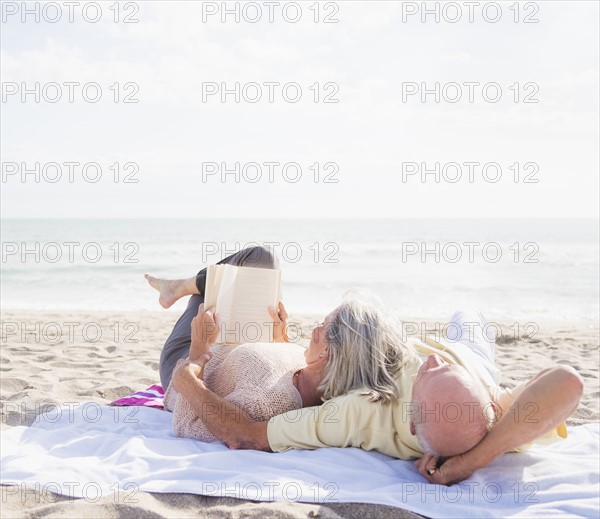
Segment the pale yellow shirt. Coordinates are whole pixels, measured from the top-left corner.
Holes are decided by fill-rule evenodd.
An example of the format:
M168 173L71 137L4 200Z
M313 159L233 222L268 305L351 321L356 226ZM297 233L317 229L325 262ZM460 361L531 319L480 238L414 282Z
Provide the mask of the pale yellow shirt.
M397 379L401 395L397 401L387 404L372 402L358 391L334 398L319 406L304 408L273 417L268 423L267 432L270 449L279 452L295 449L313 449L323 447L357 447L366 450L375 450L396 458L405 459L421 457L423 450L416 438L410 431L410 411L412 407L412 383L426 355L436 353L449 363L461 365L489 389L491 399L505 411L512 404L526 384L510 390L500 388L482 366L481 362L469 348L461 343L442 344L427 338L426 342L414 341L411 345L418 354L403 368ZM566 429L562 423L557 429L539 439L543 442L552 441L559 437L566 437Z

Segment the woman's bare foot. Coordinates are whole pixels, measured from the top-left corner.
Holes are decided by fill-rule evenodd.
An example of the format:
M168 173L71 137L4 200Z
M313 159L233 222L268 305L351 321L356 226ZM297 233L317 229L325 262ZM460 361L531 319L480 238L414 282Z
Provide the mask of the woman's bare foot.
M168 308L174 304L179 299L187 295L199 294L195 282L195 277L186 279L170 280L158 278L145 274L145 277L149 284L159 292L159 303L164 308Z

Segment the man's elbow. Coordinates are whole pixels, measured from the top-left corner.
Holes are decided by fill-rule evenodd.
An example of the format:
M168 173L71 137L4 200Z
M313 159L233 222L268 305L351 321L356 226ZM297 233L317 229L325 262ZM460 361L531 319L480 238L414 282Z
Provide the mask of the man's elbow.
M223 443L230 449L239 450L243 449L252 450L258 450L272 452L268 443L267 428L267 422L253 422L247 424L243 432L240 434L223 439Z
M243 442L238 439L228 438L229 439L224 439L223 442L229 449L235 450L239 450L245 448L242 446Z
M273 452L268 445L269 444L265 445L252 441L244 440L232 440L224 442L227 447L233 450L256 450L269 452Z

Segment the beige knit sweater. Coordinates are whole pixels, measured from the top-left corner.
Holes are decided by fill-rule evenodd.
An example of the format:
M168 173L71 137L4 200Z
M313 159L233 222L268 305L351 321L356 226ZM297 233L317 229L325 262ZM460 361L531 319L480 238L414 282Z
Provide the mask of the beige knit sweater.
M294 373L306 365L302 348L292 343L249 343L236 346L214 345L211 349L213 356L204 369L204 381L208 388L219 396L241 407L256 421L265 421L276 415L302 407L301 397L292 381ZM192 438L208 442L216 440L206 427L201 417L197 415L187 400L176 392L171 382L166 390L164 401L165 409L173 412L173 429L175 436ZM177 365L185 361L180 359ZM207 408L207 412L216 412Z

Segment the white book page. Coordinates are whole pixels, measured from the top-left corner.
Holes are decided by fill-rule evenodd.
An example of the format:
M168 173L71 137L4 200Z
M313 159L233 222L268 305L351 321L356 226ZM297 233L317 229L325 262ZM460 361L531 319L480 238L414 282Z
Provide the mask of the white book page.
M272 342L272 320L268 312L268 306L276 307L280 297L280 282L281 274L279 270L244 267L240 267L229 265L209 265L207 270L204 307L207 309L214 306L221 321L221 328L218 342L229 344L240 344L246 342Z
M207 267L206 281L204 295L204 306L205 310L215 306L215 313L218 314L223 322L231 320L231 303L234 296L233 286L237 268L229 265L220 265L212 264ZM217 342L222 343L226 342L224 336L224 328L222 325Z
M222 322L228 322L232 320L232 309L236 295L236 290L235 290L238 267L227 265L216 265L217 276L219 279L219 286L216 304L216 313L220 315ZM205 308L209 308L207 305Z
M205 309L216 306L221 277L223 272L217 269L218 265L212 264L207 267L204 295L204 305Z
M245 267L239 267L235 287L235 295L232 302L231 313L231 323L235 323L238 343L251 342L273 342L273 329L272 320L268 311L269 305L276 308L280 295L280 286L281 272L277 270Z

